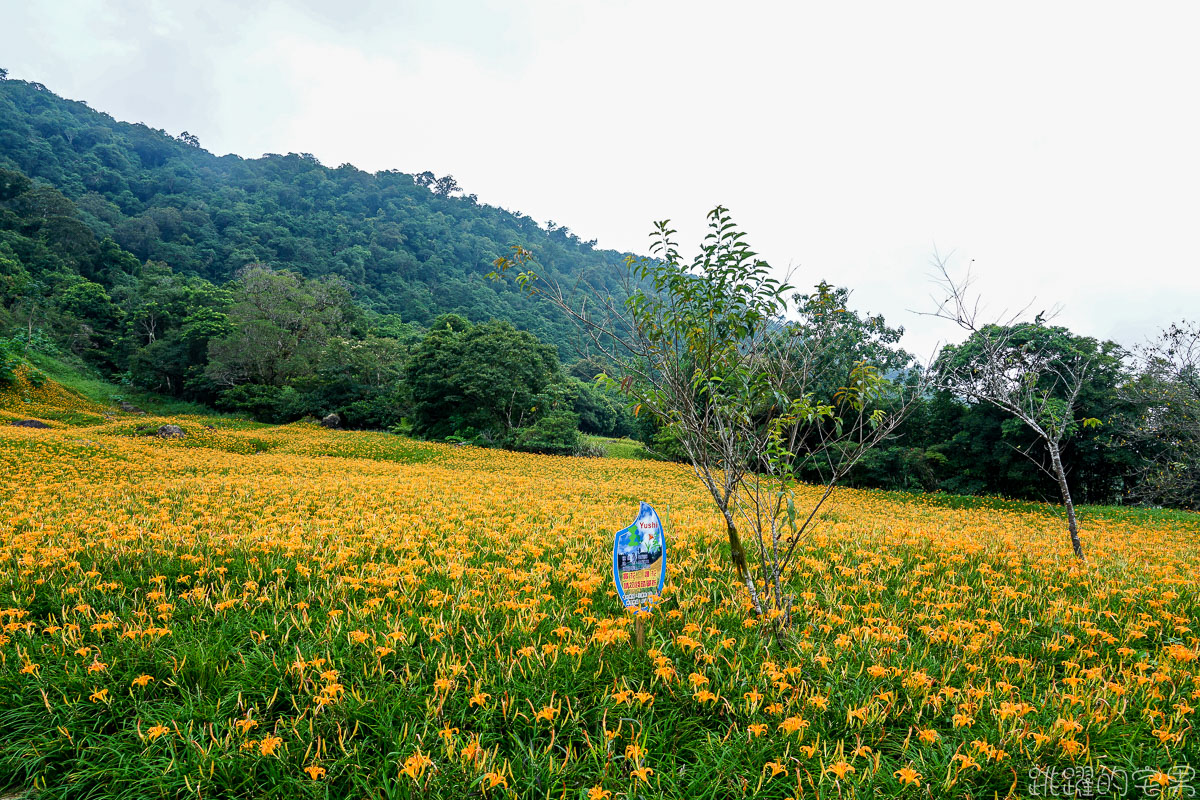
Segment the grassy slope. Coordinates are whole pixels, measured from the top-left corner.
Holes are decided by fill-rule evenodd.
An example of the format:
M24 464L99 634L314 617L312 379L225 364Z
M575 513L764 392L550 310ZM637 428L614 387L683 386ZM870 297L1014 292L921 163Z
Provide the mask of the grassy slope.
M643 443L629 438L616 438L588 435L583 436L589 444L603 448L605 456L610 458L640 460L661 460L656 456L648 451Z
M152 414L162 415L181 414L204 416L225 416L205 406L129 387L119 386L101 377L96 373L83 367L55 357L33 352L29 362L52 380L101 406L115 406L122 401L128 402Z

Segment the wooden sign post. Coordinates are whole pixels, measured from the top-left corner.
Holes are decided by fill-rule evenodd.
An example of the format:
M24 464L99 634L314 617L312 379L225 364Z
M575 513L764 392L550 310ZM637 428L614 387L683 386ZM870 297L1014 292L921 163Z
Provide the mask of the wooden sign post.
M645 645L645 619L638 612L651 610L653 599L661 595L665 581L666 567L666 542L661 520L653 508L643 501L637 517L632 525L615 533L613 553L613 575L618 594L624 606L635 612L635 635L637 646L642 649Z

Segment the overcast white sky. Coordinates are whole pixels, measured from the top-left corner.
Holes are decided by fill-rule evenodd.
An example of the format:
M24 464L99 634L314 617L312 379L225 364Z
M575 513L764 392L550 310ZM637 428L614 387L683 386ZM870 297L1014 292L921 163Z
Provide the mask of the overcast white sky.
M644 252L652 220L671 218L685 244L700 240L705 212L718 203L729 207L757 250L805 286L822 279L854 289L852 305L907 327L906 347L925 356L937 340L960 338L948 324L908 312L930 307L929 262L935 247L963 267L973 258L979 289L997 312L1037 297L1033 311L1061 303L1059 322L1080 333L1136 344L1172 320L1200 317L1200 46L1200 3L750 2L402 2L50 1L0 0L0 67L121 119L194 134L215 153L311 152L327 164L452 174L482 201L560 223L606 247Z

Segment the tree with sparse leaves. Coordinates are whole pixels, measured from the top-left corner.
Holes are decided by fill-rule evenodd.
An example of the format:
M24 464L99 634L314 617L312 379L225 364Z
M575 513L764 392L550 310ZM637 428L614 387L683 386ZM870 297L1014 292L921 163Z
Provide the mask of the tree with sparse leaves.
M512 270L518 283L573 318L614 373L601 380L626 394L634 414L649 415L675 436L694 472L710 494L724 521L733 565L756 614L768 616L781 631L790 621L791 598L786 580L798 548L818 520L819 511L862 454L888 437L907 409L905 402L883 404L899 391L874 365L861 361L850 364L832 356L843 340L820 316L840 312L834 292L802 299L751 250L724 207L709 213L709 233L692 263L683 261L667 222L656 224L651 258L630 259L631 278L622 301L597 293L590 302L574 305L561 285L540 279L531 253L517 246L512 257L497 259L497 274ZM818 475L823 489L807 509L797 505L799 475ZM748 556L743 539L747 532L756 550ZM804 314L794 315L795 301L803 299Z
M1062 456L1064 445L1084 428L1101 426L1099 418L1079 418L1080 395L1097 360L1097 353L1077 346L1064 328L1047 325L1041 313L1031 322L1020 322L1020 313L1002 322L983 322L978 298L970 295L971 275L957 282L951 275L945 261L939 260L937 284L943 294L932 315L954 322L970 335L963 344L945 346L934 365L935 385L971 403L987 403L1007 413L1031 430L1046 451L1048 466L1034 461L1056 481L1066 513L1072 549L1079 559L1084 557L1073 500Z

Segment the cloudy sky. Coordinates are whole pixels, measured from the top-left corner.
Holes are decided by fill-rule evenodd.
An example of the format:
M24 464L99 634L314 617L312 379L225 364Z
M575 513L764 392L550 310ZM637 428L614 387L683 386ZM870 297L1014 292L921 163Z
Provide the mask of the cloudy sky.
M1200 6L1194 3L640 2L537 0L530 2L325 2L0 0L0 67L121 119L194 134L215 153L311 152L327 164L452 174L482 201L560 223L606 247L644 252L652 220L672 218L684 243L700 240L705 212L718 203L729 207L757 250L804 286L822 279L853 288L853 305L908 328L905 344L920 355L957 334L948 324L910 313L930 306L930 262L935 250L973 268L989 309L1064 307L1057 320L1080 333L1136 344L1171 320L1200 317L1200 92Z

